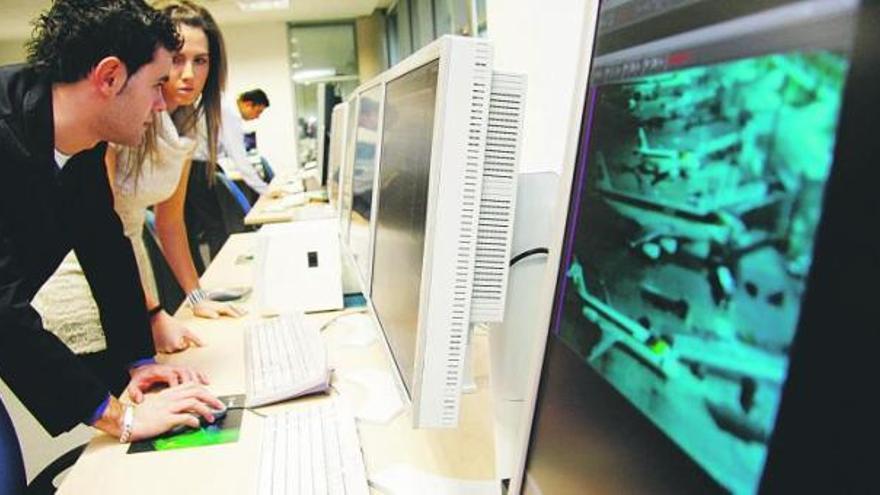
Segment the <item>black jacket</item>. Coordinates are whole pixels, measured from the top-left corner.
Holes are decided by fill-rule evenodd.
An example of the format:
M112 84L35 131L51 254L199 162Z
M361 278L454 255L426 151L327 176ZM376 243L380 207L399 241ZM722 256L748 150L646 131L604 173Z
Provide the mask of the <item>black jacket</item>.
M71 249L75 250L99 308L108 346L107 359L118 371L137 360L152 356L154 351L141 285L130 241L124 237L120 221L113 208L113 200L103 161L105 143L75 155L60 171L54 160L54 134L50 86L26 66L0 67L0 375L51 435L57 435L90 418L110 390L109 386L52 334L44 329L40 318L29 302Z

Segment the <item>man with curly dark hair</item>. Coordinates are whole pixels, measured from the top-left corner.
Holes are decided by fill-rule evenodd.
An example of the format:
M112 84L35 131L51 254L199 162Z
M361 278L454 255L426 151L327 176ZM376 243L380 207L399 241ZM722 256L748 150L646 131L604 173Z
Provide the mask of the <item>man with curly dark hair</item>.
M57 0L35 22L34 36L28 45L28 65L0 67L0 224L0 375L51 435L57 435L83 421L125 441L157 435L177 425L199 423L194 414L213 420L209 408L224 407L199 382L206 383L204 375L185 368L155 364L150 327L132 248L113 209L112 196L104 165L106 142L139 145L155 113L165 108L161 88L171 68L173 53L181 43L171 21L141 0ZM71 249L77 254L100 310L108 348L99 360L81 361L44 326L29 302ZM124 405L114 397L128 384L128 395L142 403L138 406ZM163 381L173 386L143 399L143 390ZM0 421L6 415L0 404Z

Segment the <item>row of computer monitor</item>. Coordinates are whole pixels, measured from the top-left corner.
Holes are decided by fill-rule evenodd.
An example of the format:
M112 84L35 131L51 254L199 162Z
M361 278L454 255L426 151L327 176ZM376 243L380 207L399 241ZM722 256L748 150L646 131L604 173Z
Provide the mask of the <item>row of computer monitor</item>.
M834 406L875 387L858 363L871 352L859 343L877 324L864 318L871 306L854 286L848 296L846 276L877 277L876 255L859 248L876 244L876 230L853 222L871 200L864 195L877 170L865 165L876 141L865 130L875 123L877 76L877 44L870 36L878 18L877 8L855 0L787 0L744 2L632 0L591 4L585 23L597 25L595 36L586 40L578 79L579 89L563 172L545 298L546 348L535 349L534 380L515 491L530 493L740 493L808 486L808 480L840 479L843 487L865 488L856 453L848 451L862 430L877 432L863 407L841 410ZM392 352L411 393L416 379L411 370L424 366L426 310L435 306L432 279L473 269L440 260L462 239L437 225L462 214L461 188L443 190L438 180L457 165L446 148L458 146L460 164L467 160L467 116L455 116L449 84L476 87L472 76L459 78L455 63L433 49L361 88L334 115L337 180L331 180L331 198L340 204L344 240L350 245ZM461 133L458 144L449 144L451 127Z
M432 43L378 77L361 85L347 100L333 108L329 153L328 196L339 212L341 241L352 255L364 291L382 329L406 390L412 400L415 425L426 427L456 426L469 330L474 322L498 321L503 313L512 224L516 161L524 94L516 76L492 72L492 44L482 39L447 36Z

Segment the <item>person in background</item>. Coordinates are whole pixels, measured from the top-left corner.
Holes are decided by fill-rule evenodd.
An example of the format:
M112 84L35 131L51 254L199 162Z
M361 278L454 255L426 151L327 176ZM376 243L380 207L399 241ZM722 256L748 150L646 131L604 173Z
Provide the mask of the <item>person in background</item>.
M82 422L95 427L126 442L155 436L181 424L196 426L200 415L213 422L211 408L222 409L223 404L205 389L206 376L188 368L157 364L135 258L113 207L113 199L104 164L107 140L135 147L141 143L155 113L166 107L160 90L170 71L173 53L181 44L171 20L141 0L56 0L36 21L33 38L28 44L28 64L0 68L0 186L0 375L46 430L56 436ZM71 248L77 255L98 306L107 337L107 350L99 363L79 358L54 335L44 329L40 318L29 302ZM171 385L156 394L143 394L158 382ZM116 399L124 388L137 406Z
M257 119L270 105L268 97L262 89L254 89L241 93L238 97L236 102L239 113L243 120L248 121Z
M190 248L199 273L204 272L205 265L200 246L207 245L209 259L213 259L230 234L224 225L222 211L214 190L214 170L219 163L228 172L237 171L242 179L255 193L249 195L251 200L267 191L269 186L258 174L248 158L244 145L243 120L251 120L257 118L269 104L268 99L262 90L254 90L242 94L234 106L225 102L220 105L222 126L220 128L218 140L219 147L213 150L208 146L207 129L204 125L200 124L198 143L194 152L185 205L185 217L189 233ZM215 151L213 157L210 151Z
M201 345L201 339L173 317L160 305L148 254L143 238L146 209L154 205L156 231L166 260L177 281L184 290L193 313L199 317L239 316L239 310L230 304L211 301L201 288L187 240L187 233L183 218L183 208L191 153L195 145L196 121L174 123L171 117L185 111L213 115L225 78L225 50L219 29L207 9L186 1L166 1L155 5L171 18L183 39L183 46L173 54L170 78L162 85L166 109L158 114L148 142L138 147L110 146L105 159L114 197L114 207L122 222L124 232L132 245L139 270L156 350L167 353L182 351L192 344ZM46 325L77 354L105 352L106 344L98 310L75 254L70 252L56 272L37 294L33 303Z
M257 119L269 105L268 96L260 89L255 89L239 94L234 106L228 102L224 102L222 109L221 147L220 152L221 156L220 165L226 169L231 168L238 172L246 185L258 195L266 193L269 185L260 177L247 154L243 121L251 121ZM254 195L250 195L252 200Z

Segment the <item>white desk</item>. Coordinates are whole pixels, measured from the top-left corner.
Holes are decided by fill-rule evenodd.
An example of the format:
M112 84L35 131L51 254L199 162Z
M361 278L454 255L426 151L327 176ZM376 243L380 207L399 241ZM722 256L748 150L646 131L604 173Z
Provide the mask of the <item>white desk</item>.
M127 495L168 493L217 495L255 493L262 418L250 412L244 411L239 441L231 444L153 453L126 454L128 447L103 434L97 435L61 485L59 495L122 493ZM359 420L358 430L369 478L396 464L407 464L424 472L457 479L490 482L494 477L494 461L491 405L488 380L488 350L486 337L478 337L474 339L475 371L479 392L463 396L460 427L452 430L416 430L412 428L409 406L389 424L371 424ZM205 341L207 345L178 354L160 357L162 361L193 366L208 373L212 382L209 389L219 395L244 393L243 325L257 316L249 315L240 320L206 320L193 318L185 308L177 312ZM369 369L387 371L393 366L379 337L369 346L349 345L345 327L331 325L324 332L330 361L337 375L346 375ZM240 255L253 253L253 234L239 234L230 238L202 279L205 288L247 285L251 283L253 262L235 264ZM327 400L325 395L258 409L261 414L270 414L295 407L303 401ZM341 388L343 398L357 406L363 398L358 388ZM334 313L307 316L307 324L321 325L332 317ZM426 493L423 487L413 487L411 493Z

